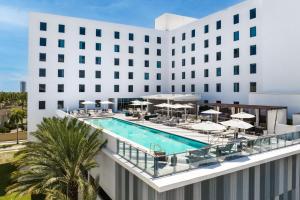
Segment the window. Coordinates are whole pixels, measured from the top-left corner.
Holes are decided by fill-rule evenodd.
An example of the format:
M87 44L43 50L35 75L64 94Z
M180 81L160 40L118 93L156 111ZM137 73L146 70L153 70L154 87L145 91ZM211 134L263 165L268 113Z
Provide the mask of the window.
M115 66L119 66L120 62L119 58L114 58L114 64Z
M79 30L79 34L81 35L85 35L85 27L80 27Z
M44 84L39 84L39 92L43 93L46 92L46 85Z
M114 85L114 92L119 92L119 85Z
M85 92L85 85L83 84L79 84L79 92Z
M156 67L159 68L161 68L161 61L157 61L156 63Z
M171 88L172 93L176 92L175 91L175 85L172 85Z
M205 25L204 28L204 32L205 34L209 32L209 25Z
M175 61L172 61L172 68L175 68Z
M191 65L194 65L195 63L195 57L191 57Z
M239 56L239 48L235 48L234 51L234 58L238 58Z
M47 23L45 22L40 22L40 31L47 31Z
M101 100L95 100L95 107L97 107L97 108L101 107ZM100 86L101 86L101 85L100 84Z
M116 71L114 73L114 79L119 79L119 73L120 72Z
M57 87L57 92L61 93L64 92L64 84L58 84Z
M235 75L239 75L239 65L235 65L233 68L233 74Z
M58 62L64 62L64 54L58 54Z
M221 83L217 83L216 86L216 92L221 92Z
M114 52L120 52L120 46L118 45L114 45Z
M145 60L144 63L144 67L149 67L149 60Z
M221 20L220 20L216 22L216 30L217 30L221 29L222 25L222 24Z
M149 92L149 85L144 85L144 92Z
M144 40L146 43L150 43L149 42L150 38L149 40L149 35L145 35Z
M158 85L156 87L156 92L161 92L161 87L162 86Z
M59 39L58 42L58 47L60 48L64 48L65 46L65 41L63 39Z
M252 9L248 12L250 12L250 20L253 19L257 18L256 17L256 8L255 8L253 9Z
M182 80L184 80L186 76L185 77L185 72L182 72Z
M79 108L84 108L84 104L81 104L85 101L83 100L79 100Z
M39 68L39 77L46 77L46 69L44 68Z
M144 50L144 54L147 55L149 55L149 48L145 48Z
M84 64L85 62L85 56L81 55L79 57L79 62L80 64Z
M183 84L181 88L182 88L182 92L185 92L185 85Z
M204 48L208 48L209 46L209 40L208 39L204 41Z
M134 66L134 60L132 59L128 59L128 66Z
M132 41L134 40L134 34L133 33L129 33L128 38L131 42Z
M185 64L185 59L182 59L182 66L185 66L186 62Z
M234 39L232 40L237 41L239 40L239 31L235 31L234 33L234 37L233 35Z
M95 92L101 92L101 85L100 84L96 84L95 87Z
M209 77L209 69L204 69L204 77Z
M235 92L239 92L239 83L234 83L233 86L233 91Z
M133 85L128 85L128 92L133 92Z
M176 55L175 54L175 49L172 49L172 56Z
M182 53L184 54L186 50L184 49L186 49L185 46L182 46Z
M100 79L101 77L101 71L97 71L99 70L95 71L95 78Z
M191 78L194 79L195 77L195 71L191 71Z
M239 22L239 14L237 14L233 16L233 24L238 24Z
M149 80L149 73L144 73L144 80Z
M120 39L120 32L116 31L114 33L114 38L116 39Z
M85 78L85 70L79 70L79 78Z
M57 109L64 109L64 101L60 100L61 101L57 101Z
M208 84L204 84L204 92L209 92L209 85Z
M161 37L157 37L157 44L161 44Z
M132 53L130 54L134 53L134 47L133 46L129 46L128 49L128 53Z
M161 56L161 49L157 49L157 56Z
M191 46L191 51L195 51L195 43L192 43Z
M239 102L240 101L234 101L233 104L237 104L238 106Z
M254 63L253 63L251 64L250 65L250 74L256 74L256 66L258 66Z
M257 54L257 50L256 45L251 45L250 48L250 56L255 55Z
M96 51L101 51L101 43L96 43L95 46Z
M256 33L257 35L256 31L256 27L251 27L250 30L250 37L253 38L251 37L256 37Z
M175 80L175 73L172 73L172 80Z
M172 44L176 43L175 42L175 36L173 36L172 39Z
M101 37L102 35L102 30L100 29L96 29L96 37Z
M63 78L64 76L64 69L58 69L57 74L57 75L59 78Z
M193 84L191 84L191 92L194 93L195 91L195 85Z
M96 65L100 65L101 63L101 57L95 57L95 63Z
M182 33L182 40L184 41L186 38L186 33Z
M61 33L65 33L65 25L61 24L59 24L58 27L58 32Z
M219 37L216 37L216 45L221 45L222 40L221 36L217 36Z
M133 72L128 72L128 79L133 79Z
M84 41L80 41L79 44L79 49L85 49L85 42Z
M45 38L40 38L40 43L39 41L40 46L46 46L47 44L47 39Z
M204 56L204 62L207 63L209 62L209 56L210 55L206 54Z
M44 101L39 101L38 107L39 105L39 110L44 110L46 107L46 102Z
M194 28L191 32L191 36L192 38L195 37L195 30Z
M216 61L220 61L222 58L221 54L222 56L221 52L217 52L216 55Z
M216 75L217 77L221 76L221 68L219 67L217 68L216 69Z
M45 62L46 60L46 53L39 53L39 61Z
M257 87L256 82L250 82L250 92L256 92L257 89L255 88Z

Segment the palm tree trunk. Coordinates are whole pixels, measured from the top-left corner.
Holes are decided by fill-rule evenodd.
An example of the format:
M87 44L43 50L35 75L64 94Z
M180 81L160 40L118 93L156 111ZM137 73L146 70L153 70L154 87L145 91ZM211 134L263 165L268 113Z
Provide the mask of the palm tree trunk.
M18 123L17 125L17 144L19 144L19 136L18 127Z
M67 194L69 199L72 200L78 200L78 187L76 183L73 182L69 184Z

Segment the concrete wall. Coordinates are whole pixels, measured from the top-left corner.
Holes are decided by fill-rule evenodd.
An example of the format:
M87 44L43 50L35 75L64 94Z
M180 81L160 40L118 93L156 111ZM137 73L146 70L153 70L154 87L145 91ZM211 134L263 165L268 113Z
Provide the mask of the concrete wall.
M292 119L293 121L293 125L300 125L300 114L293 114L292 118L293 117Z
M287 124L287 111L284 109L280 110L268 110L267 113L267 128L268 134L274 134L277 124Z

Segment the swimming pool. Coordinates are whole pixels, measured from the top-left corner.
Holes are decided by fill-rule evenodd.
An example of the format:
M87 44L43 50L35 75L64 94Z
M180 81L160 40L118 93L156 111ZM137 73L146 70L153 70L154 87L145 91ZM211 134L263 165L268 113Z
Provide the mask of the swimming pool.
M110 131L118 135L134 142L144 147L149 149L153 149L153 145L156 145L156 150L163 151L167 154L181 153L191 149L198 149L208 145L197 141L179 136L158 130L126 121L114 118L106 118L104 119L91 119L85 120L89 123L93 125Z

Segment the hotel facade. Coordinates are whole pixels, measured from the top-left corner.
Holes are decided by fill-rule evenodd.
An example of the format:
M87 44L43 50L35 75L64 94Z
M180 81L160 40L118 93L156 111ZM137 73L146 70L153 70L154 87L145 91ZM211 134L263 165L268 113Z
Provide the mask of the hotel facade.
M203 18L198 19L170 14L164 14L155 19L155 28L152 29L98 21L39 13L30 13L29 27L28 131L33 132L43 117L55 116L58 109L71 110L81 108L84 100L95 101L95 107L101 106L101 101L108 100L114 102L113 108L116 112L122 105L142 96L160 93L183 93L199 95L202 101L212 103L219 102L226 103L283 106L288 106L289 115L300 111L300 81L299 77L300 49L300 14L298 10L300 2L296 0L249 0ZM117 156L115 147L117 142L113 140L98 158L102 164L100 171L102 188L113 199L159 199L163 200L200 199L229 199L245 200L260 199L300 199L300 145L294 146L284 151L278 150L254 156L241 164L225 162L216 168L199 169L155 179L142 173Z

